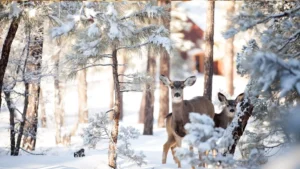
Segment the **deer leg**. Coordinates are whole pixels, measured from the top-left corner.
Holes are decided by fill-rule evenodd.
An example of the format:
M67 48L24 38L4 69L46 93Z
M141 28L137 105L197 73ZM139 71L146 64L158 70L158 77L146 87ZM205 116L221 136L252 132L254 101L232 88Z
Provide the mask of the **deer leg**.
M176 141L176 145L177 147L181 147L181 139L176 138L178 139L176 139L175 137ZM175 156L174 157L176 162L177 160L178 168L181 168L181 163L179 159Z
M190 146L189 148L192 153L193 151L193 146ZM195 169L195 166L192 166L192 169Z
M204 162L203 165L204 168L208 168L208 164ZM204 155L207 157L209 153L208 149L207 151L205 151Z
M175 142L175 140L173 136L169 136L167 141L164 145L163 148L162 163L162 164L166 164L166 161L169 149L171 148L169 147L173 148L171 147ZM174 155L172 151L173 157L174 159Z

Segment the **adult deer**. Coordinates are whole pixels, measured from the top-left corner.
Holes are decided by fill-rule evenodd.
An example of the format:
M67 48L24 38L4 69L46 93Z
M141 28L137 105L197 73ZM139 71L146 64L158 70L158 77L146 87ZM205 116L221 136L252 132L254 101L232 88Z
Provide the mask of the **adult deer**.
M168 115L166 122L166 127L168 135L168 141L164 144L163 148L163 152L162 163L165 164L168 151L171 146L173 157L179 168L181 167L181 163L174 155L174 149L177 145L177 147L181 147L181 142L186 133L185 128L184 130L184 125L189 122L189 112L193 112L201 114L206 114L212 118L214 117L214 107L212 103L207 98L198 96L190 100L183 100L183 89L187 86L192 86L196 81L196 77L192 76L183 81L172 81L167 77L161 74L160 79L163 83L165 85L171 88L172 102L172 109L173 113Z
M236 107L237 103L241 102L242 101L244 97L244 93L239 94L236 98L235 100L227 100L226 96L219 92L218 94L218 98L220 102L224 104L225 106L219 114L215 114L214 118L215 126L216 127L220 127L224 129L228 128L227 127L232 121L235 115L236 111Z

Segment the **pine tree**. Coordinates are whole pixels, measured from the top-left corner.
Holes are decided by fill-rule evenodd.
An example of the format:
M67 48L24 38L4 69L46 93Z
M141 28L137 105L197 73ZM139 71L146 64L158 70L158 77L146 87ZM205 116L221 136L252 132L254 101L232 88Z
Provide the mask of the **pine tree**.
M100 66L112 66L112 75L114 80L115 98L113 112L114 112L113 127L110 136L111 137L109 145L109 166L113 168L117 168L117 153L116 149L119 129L120 107L120 97L122 92L132 91L133 89L129 87L121 87L118 71L118 67L124 65L119 65L117 56L119 51L122 50L133 51L147 45L154 44L154 46L162 46L170 51L171 47L169 38L165 37L168 35L168 30L162 26L155 25L153 24L145 26L145 21L168 17L166 14L166 8L154 6L149 3L143 3L139 2L135 3L122 2L110 3L103 2L101 3L83 3L78 17L72 17L68 22L62 23L57 17L53 16L59 26L54 28L52 32L53 37L61 36L65 34L74 32L76 35L76 42L73 46L75 53L67 57L71 67L71 72L70 76L75 76L77 71L91 67ZM102 61L105 57L111 59L111 63L105 63ZM126 10L129 6L132 12L126 14ZM79 27L81 23L85 23L85 27Z
M256 36L245 45L242 50L237 56L237 72L243 76L248 76L250 79L245 91L254 107L252 116L255 120L255 130L246 132L247 137L240 141L242 154L244 158L250 158L251 154L251 150L256 150L259 152L268 151L275 146L278 147L292 143L297 142L296 138L290 136L294 134L294 130L287 130L290 119L293 115L294 110L298 110L300 87L299 77L299 44L300 28L299 26L300 2L290 2L286 1L282 2L261 1L259 2L244 2L243 6L238 13L232 19L233 26L223 35L228 38L242 31L251 30L255 30ZM279 135L282 139L269 139L278 137ZM263 157L266 155L262 154L259 156ZM297 128L295 125L293 128Z

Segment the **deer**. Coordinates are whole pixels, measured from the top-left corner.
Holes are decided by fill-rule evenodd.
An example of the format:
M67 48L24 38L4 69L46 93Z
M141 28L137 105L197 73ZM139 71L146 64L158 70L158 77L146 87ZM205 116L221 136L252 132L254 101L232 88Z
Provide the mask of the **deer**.
M239 94L236 98L235 100L228 100L226 97L226 96L219 92L218 94L218 98L221 103L225 104L225 106L219 114L215 114L214 118L215 126L216 127L220 127L224 129L228 128L227 127L232 121L235 115L236 111L236 107L237 103L241 102L242 101L244 97L244 93Z
M177 147L181 147L182 138L187 134L184 128L185 124L190 122L189 119L189 113L192 112L201 114L205 114L213 119L214 115L215 115L214 106L210 100L205 97L201 96L197 96L190 100L184 100L183 93L183 89L188 86L193 86L196 81L196 76L189 76L186 80L182 81L172 81L167 77L163 75L160 75L160 79L165 86L170 87L171 91L172 101L172 113L168 114L166 118L166 129L168 136L167 142L163 145L163 149L162 164L166 164L167 153L171 147L173 158L177 164L179 169L181 168L181 164L179 160L175 157L175 153L174 148Z

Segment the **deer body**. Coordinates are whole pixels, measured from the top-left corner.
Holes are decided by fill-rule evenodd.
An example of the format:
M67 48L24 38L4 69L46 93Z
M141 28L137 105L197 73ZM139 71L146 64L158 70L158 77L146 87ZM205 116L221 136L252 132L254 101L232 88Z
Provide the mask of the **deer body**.
M188 86L192 86L196 81L196 77L192 76L188 78L184 81L171 81L162 74L159 79L167 86L171 87L172 101L172 110L173 112L169 114L166 118L166 129L168 134L168 138L167 142L163 145L163 154L162 163L165 164L168 151L171 148L174 160L178 165L178 167L181 167L180 161L174 156L174 149L177 145L177 147L181 147L181 142L186 133L185 128L184 130L184 125L189 122L189 113L192 112L201 114L205 114L213 118L214 116L214 107L212 103L207 98L198 96L190 100L183 100L183 91L184 87Z

